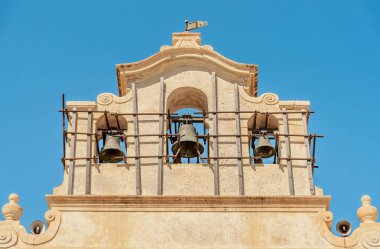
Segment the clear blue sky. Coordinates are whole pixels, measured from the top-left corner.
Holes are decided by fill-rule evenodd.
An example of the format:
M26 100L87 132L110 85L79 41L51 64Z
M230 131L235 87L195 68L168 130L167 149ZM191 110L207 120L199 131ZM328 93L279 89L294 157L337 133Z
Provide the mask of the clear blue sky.
M0 0L0 109L1 117L0 126L1 136L0 159L0 205L6 203L9 193L19 193L24 211L22 222L27 228L33 219L42 219L47 208L44 195L52 192L53 187L59 185L62 177L61 152L61 115L57 112L61 104L60 95L64 92L69 100L95 100L98 94L104 92L117 93L115 70L115 63L131 62L143 59L158 51L161 45L171 44L171 33L184 30L184 19L209 21L209 26L201 29L202 43L212 45L216 51L238 62L259 64L259 93L276 92L282 100L310 100L315 113L310 120L310 130L327 136L318 142L317 163L320 167L315 174L316 184L324 189L326 195L331 195L331 210L335 215L334 220L347 219L357 226L356 208L360 206L360 197L364 194L370 194L374 204L380 207L380 159L379 111L380 47L380 1L323 0L315 1L302 0L274 1L118 1L32 1Z

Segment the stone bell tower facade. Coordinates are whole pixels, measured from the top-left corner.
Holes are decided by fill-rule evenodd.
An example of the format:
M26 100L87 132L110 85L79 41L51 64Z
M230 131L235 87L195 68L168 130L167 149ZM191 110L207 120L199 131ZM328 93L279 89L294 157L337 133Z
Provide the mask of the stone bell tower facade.
M357 214L362 224L350 236L338 237L331 232L332 213L328 211L330 198L314 185L315 141L319 136L308 132L309 101L282 101L275 93L258 94L257 79L258 65L236 63L215 52L211 46L201 44L200 33L173 33L172 46L162 46L159 52L142 61L116 65L119 94L101 93L95 101L68 101L62 110L64 117L64 176L62 184L54 189L53 194L45 196L50 209L45 214L46 230L38 228L30 234L19 221L22 211L17 194L11 194L2 211L5 220L0 222L0 248L234 248L380 248L380 224L376 222L378 211L371 205L369 196L364 196ZM176 112L184 108L198 109L197 115L180 115ZM198 128L195 133L184 133L184 123ZM191 149L192 159L185 160Z

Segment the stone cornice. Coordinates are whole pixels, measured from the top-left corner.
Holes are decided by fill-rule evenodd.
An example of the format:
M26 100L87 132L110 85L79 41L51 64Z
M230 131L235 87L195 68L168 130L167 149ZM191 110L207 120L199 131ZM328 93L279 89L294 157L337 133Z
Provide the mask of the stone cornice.
M107 195L47 195L46 198L50 207L55 207L59 209L96 208L151 208L155 209L166 208L181 208L181 210L188 208L201 208L212 209L232 210L250 209L259 211L266 210L288 209L289 211L296 210L307 210L311 211L324 210L328 210L331 197L327 196L322 197L310 196L222 196L141 196Z

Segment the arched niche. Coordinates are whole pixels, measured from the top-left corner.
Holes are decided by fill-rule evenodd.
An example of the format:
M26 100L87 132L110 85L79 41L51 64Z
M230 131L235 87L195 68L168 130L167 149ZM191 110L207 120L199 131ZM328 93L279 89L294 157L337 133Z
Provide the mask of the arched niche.
M271 131L275 131L278 130L279 125L278 121L276 117L270 114L262 113L258 113L255 115L256 114L253 115L249 118L247 126L249 131L254 131L252 132L263 130Z
M183 121L178 121L178 116L183 118L188 115L191 124L194 120L194 126L197 134L202 135L207 135L209 127L208 122L208 118L202 119L202 114L196 114L197 112L208 111L208 103L206 94L202 91L196 88L192 87L180 87L171 92L168 97L166 105L169 110L171 114L176 113L174 121L168 122L167 125L168 132L171 134L175 134L179 132L180 128L180 123ZM202 149L202 150L198 152L202 155L196 158L194 157L187 159L187 163L200 163L200 157L206 157L207 155L206 149ZM167 139L167 143L168 148L172 148L175 142L177 142L177 136L169 141ZM206 141L207 140L199 139L197 143L207 149ZM179 161L173 159L173 163L181 163L185 162L179 156ZM169 155L175 155L174 152ZM168 153L170 153L171 149Z
M206 111L208 110L208 106L207 97L205 93L198 89L193 87L180 87L182 88L178 88L171 93L168 97L167 102L167 107L172 113L180 109L187 108L192 108L200 110L204 110Z

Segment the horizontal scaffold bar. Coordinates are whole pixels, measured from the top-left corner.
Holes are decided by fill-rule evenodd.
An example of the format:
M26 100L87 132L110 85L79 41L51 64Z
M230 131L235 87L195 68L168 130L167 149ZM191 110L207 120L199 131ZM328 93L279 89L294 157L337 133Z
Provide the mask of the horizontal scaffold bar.
M199 138L218 137L235 137L254 136L258 136L261 134L240 134L242 135L234 134L226 134L210 135L206 134L208 135L197 135L195 136ZM135 137L158 136L167 137L178 136L181 134L130 134L128 135L121 135L119 136L128 137ZM290 136L304 137L317 138L323 138L324 136L325 135L320 135L312 134L308 135L298 134L273 134L274 138L276 136L285 136L283 137ZM95 133L77 132L64 132L67 134L91 135L96 135ZM108 130L106 129L100 129L103 130ZM270 135L272 134L267 134Z
M138 115L179 115L176 113L155 112L139 113L140 112L134 113L121 113L110 111L106 111L88 110L74 110L64 109L60 109L59 112L65 112L63 113L72 112L80 112L89 113L87 112L96 113L110 114L121 115L133 115L131 116Z
M198 112L194 112L194 114L227 114L232 113L230 114L240 113L265 114L285 114L283 113L292 114L305 113L312 114L316 112L312 111L285 111L266 111L266 112L254 110L252 111L238 111L232 110L234 111L214 111Z

